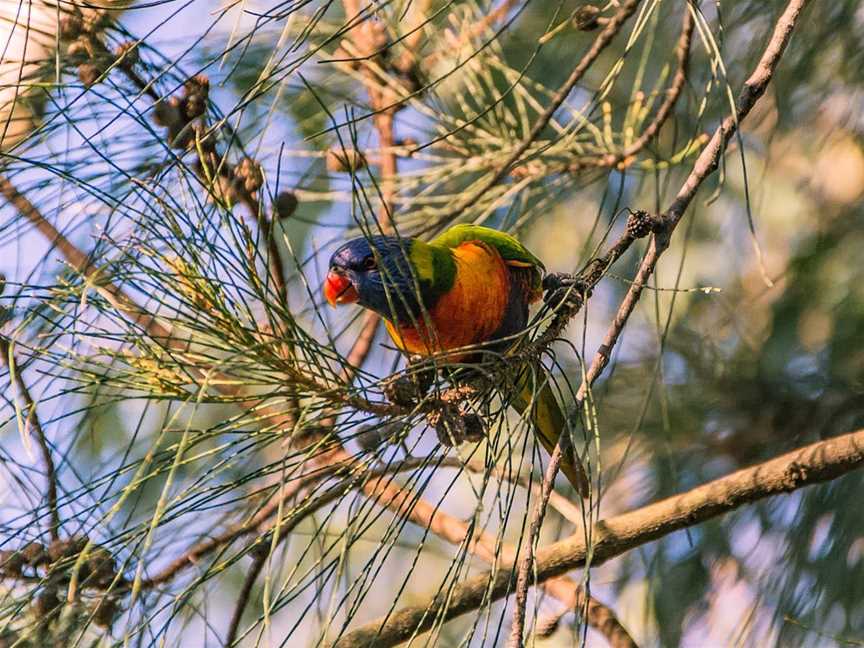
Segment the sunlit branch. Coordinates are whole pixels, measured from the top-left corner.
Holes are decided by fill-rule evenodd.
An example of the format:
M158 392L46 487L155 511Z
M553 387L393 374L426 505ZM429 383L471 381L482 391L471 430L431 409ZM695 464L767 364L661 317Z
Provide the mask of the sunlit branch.
M590 556L591 565L596 566L633 549L685 528L691 527L757 501L835 479L864 466L864 429L852 433L816 443L733 473L686 492L638 509L594 524L590 534L590 545L586 545L584 532L580 532L537 551L535 567L531 574L531 583L541 583L584 565ZM385 619L375 620L343 635L334 645L338 648L385 648L396 645L415 634L429 629L435 618L449 620L476 609L492 600L498 600L512 591L516 563L504 560L496 569L473 577L457 585L446 597L436 596L420 604L402 608Z
M441 228L455 219L464 211L472 207L491 189L507 176L513 166L530 147L547 126L554 115L599 56L612 41L628 19L638 8L640 0L626 0L609 20L595 39L591 47L575 66L567 79L549 102L544 111L533 124L528 134L498 166L494 174L466 200L461 202L453 211L435 223L435 228Z
M595 355L577 394L577 403L581 406L588 394L591 386L602 373L609 361L610 355L662 253L667 249L672 233L701 184L716 168L728 142L736 131L741 120L745 118L764 92L781 58L799 16L808 0L791 0L775 25L772 35L754 71L745 83L739 96L735 113L726 118L695 162L693 169L670 207L661 219L660 227L651 238L648 251L613 320L600 347ZM524 622L524 612L532 565L534 544L539 533L547 501L569 440L568 435L562 434L552 454L544 476L543 493L535 508L526 552L519 569L516 591L516 606L511 635L511 645L521 647Z

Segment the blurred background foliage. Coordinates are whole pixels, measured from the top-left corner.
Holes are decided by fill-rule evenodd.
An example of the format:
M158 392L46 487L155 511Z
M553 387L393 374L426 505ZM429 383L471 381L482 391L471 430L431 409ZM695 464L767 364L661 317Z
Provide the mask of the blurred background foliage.
M332 245L375 225L389 182L395 228L407 235L439 226L484 183L523 137L595 36L571 21L584 2L398 2L377 4L370 20L383 36L368 68L361 68L339 3L135 3L99 27L106 52L135 42L134 75L103 53L45 50L25 86L39 125L23 139L3 139L3 173L100 271L95 277L74 267L7 195L0 212L3 327L26 379L57 465L63 538L86 538L113 556L113 585L75 596L50 562L3 581L0 614L2 645L221 645L246 575L264 546L276 548L254 585L241 626L241 645L321 645L346 628L425 598L486 563L358 493L363 474L353 473L333 502L311 513L302 508L336 483L318 482L280 508L284 525L305 514L284 542L264 525L186 566L170 581L147 583L191 546L247 519L300 476L305 462L332 447L331 436L298 450L288 442L329 424L348 452L370 470L422 456L416 467L391 478L443 510L508 542L518 541L530 507L525 489L489 478L492 464L538 479L543 467L518 422L496 414L494 440L448 452L414 416L388 421L351 409L337 416L321 385L334 385L363 322L354 310L322 310L319 286ZM809 442L864 427L864 12L855 0L810 5L771 85L688 212L596 390L601 498L592 520L634 508ZM455 216L516 232L552 271L576 271L622 228L621 208L660 210L670 203L697 153L752 69L785 2L772 1L701 2L684 91L657 138L619 169L590 163L629 145L656 109L672 76L685 2L647 0L584 78L510 177ZM641 548L591 570L590 591L612 608L640 646L816 646L864 644L864 525L860 512L861 474L854 473L830 483L763 502ZM33 542L50 545L44 477L14 371L2 375L0 546L9 558ZM580 384L580 358L591 358L638 264L640 247L617 263L555 350L556 373L566 393ZM509 607L500 603L441 627L411 645L502 645ZM384 103L405 100L394 118L399 175L382 179L380 137L370 117L369 76L380 81ZM187 80L206 74L206 136L192 141L158 113L171 96L201 101ZM103 289L109 280L174 329L194 352L175 352L120 312ZM351 394L380 401L380 379L401 364L380 332ZM572 613L549 637L533 637L536 646L606 645ZM272 217L288 286L283 300L267 278L264 222ZM543 543L568 535L579 525L552 510L543 530ZM344 148L361 150L367 163L349 174L331 159ZM246 158L260 166L262 181L249 192L236 172ZM70 601L55 618L38 603L58 591ZM243 394L209 389L223 377L244 387ZM116 602L107 622L95 623L100 599ZM481 462L479 473L444 463L446 457ZM298 203L278 218L286 190ZM557 609L548 596L539 605L539 618ZM98 82L84 80L86 64L97 65ZM319 383L293 383L299 370ZM302 411L286 420L293 399Z

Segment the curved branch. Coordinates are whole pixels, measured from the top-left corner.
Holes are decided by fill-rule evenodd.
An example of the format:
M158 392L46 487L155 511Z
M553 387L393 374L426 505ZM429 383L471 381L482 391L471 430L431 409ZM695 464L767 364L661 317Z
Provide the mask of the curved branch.
M528 134L498 167L494 174L484 183L482 187L440 221L435 223L435 228L440 228L452 221L463 212L473 206L492 188L508 175L513 165L519 161L522 156L547 126L554 115L591 66L614 39L624 24L638 8L640 0L628 0L623 2L618 10L596 37L591 47L574 67L570 75L552 98L544 111L536 120Z
M693 31L695 22L691 10L685 7L681 33L675 50L677 66L673 79L666 93L666 97L653 119L634 142L620 153L607 155L601 160L601 166L615 167L620 163L627 164L629 160L639 153L658 133L671 114L680 97L687 80L687 75Z
M781 58L801 11L809 0L791 0L782 14L778 19L771 37L755 69L745 83L739 96L735 112L724 120L696 161L692 170L666 214L661 219L638 271L636 279L630 286L600 346L595 354L577 394L577 403L581 405L587 396L591 386L608 365L610 355L652 274L661 255L668 247L672 233L704 180L716 169L727 144L738 129L740 121L744 119L764 92ZM525 603L533 558L533 550L551 490L569 440L568 435L561 435L552 454L544 476L542 495L536 507L530 529L526 552L519 570L515 595L516 603L511 634L511 646L521 647L524 622Z
M0 362L6 366L19 394L24 401L27 412L25 426L32 425L41 453L46 475L47 484L46 497L49 509L51 522L50 535L52 540L58 540L61 524L58 503L57 473L48 442L37 412L36 404L25 381L9 343L4 337L0 336Z
M590 550L591 565L595 566L633 549L682 529L691 527L756 501L834 479L864 466L864 428L857 431L795 450L768 461L735 472L686 492L595 524L590 535L581 532L539 550L532 578L533 583L542 583L586 564ZM402 608L385 619L378 619L346 634L335 643L336 648L386 647L393 646L430 627L437 620L450 620L511 593L516 565L509 559L495 569L470 578L443 596L433 597L424 604ZM586 535L592 537L591 546L586 545Z

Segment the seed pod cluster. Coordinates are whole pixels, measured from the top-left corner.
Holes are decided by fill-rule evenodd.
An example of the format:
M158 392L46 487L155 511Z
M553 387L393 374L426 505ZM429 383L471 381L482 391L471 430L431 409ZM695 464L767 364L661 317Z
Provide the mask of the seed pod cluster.
M657 225L657 220L644 210L639 210L630 213L626 225L626 231L629 237L636 239L644 237L654 231Z
M195 130L191 122L205 113L209 94L209 81L205 75L197 75L187 80L181 96L173 96L167 99L156 102L154 106L153 120L157 125L167 128L169 145L177 149L185 149L191 146L194 141Z
M391 403L404 407L410 407L422 400L429 390L435 379L435 370L431 367L415 370L411 370L404 374L399 374L386 379L381 383L384 394Z
M237 165L234 170L235 181L249 194L253 194L258 191L264 182L264 177L263 172L259 164L249 157L244 157Z
M37 541L30 542L16 550L0 550L0 577L11 578L21 577L26 572L34 576L44 569L46 575L59 582L67 582L71 577L72 570L78 568L77 579L85 587L102 589L119 577L116 562L111 552L106 548L97 544L89 544L89 539L85 536L73 536L68 538L59 538L54 540L47 546ZM85 560L79 564L79 555L86 550Z
M434 411L427 415L427 422L435 429L440 445L451 448L464 442L478 442L485 438L485 425L480 416L468 409L467 403L463 402L458 404L448 403L443 403Z
M121 610L118 592L128 588L128 583L119 570L113 555L106 547L90 542L86 535L55 539L47 545L37 541L29 542L17 550L0 550L0 579L20 579L35 580L39 582L38 589L29 608L31 614L36 620L50 624L59 623L61 608L66 605L71 591L75 592L70 603L79 611L84 610L93 617L95 624L109 628ZM78 587L69 590L74 575ZM0 635L0 648L2 648L6 635Z
M80 13L71 13L63 16L59 22L59 37L65 41L73 41L79 38L83 33L85 25L83 17Z
M204 114L209 96L209 79L204 75L196 75L187 80L184 86L183 102L185 115L188 120L194 119Z
M101 71L94 63L82 63L78 69L78 76L80 81L88 88L95 84L101 76Z

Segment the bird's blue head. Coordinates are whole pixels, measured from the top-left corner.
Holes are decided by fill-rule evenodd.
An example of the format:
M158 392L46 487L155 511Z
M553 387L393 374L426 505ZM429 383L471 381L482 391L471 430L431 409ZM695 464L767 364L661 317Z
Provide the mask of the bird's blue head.
M409 321L420 312L413 267L410 260L411 250L414 243L412 239L381 235L364 238L356 238L339 247L331 257L328 273L324 285L324 296L331 305L355 303L374 311L386 318L399 322Z

